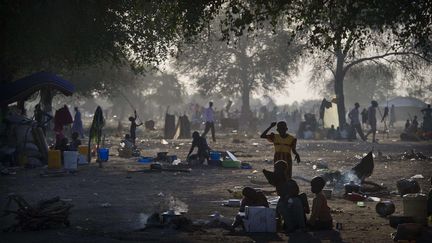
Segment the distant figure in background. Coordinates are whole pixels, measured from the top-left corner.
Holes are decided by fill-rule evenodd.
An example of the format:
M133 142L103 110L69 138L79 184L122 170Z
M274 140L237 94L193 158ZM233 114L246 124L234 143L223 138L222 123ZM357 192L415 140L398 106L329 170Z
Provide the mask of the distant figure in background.
M45 112L41 109L40 104L37 104L35 107L34 114L34 118L37 123L38 127L41 127L45 135L46 135L46 126L50 121L53 117L49 114Z
M78 107L75 107L74 110L75 110L75 114L73 123L72 128L72 133L75 132L76 132L82 137L80 138L84 138L84 133L82 120L81 116L81 112L78 109Z
M367 138L369 134L371 134L372 132L373 137L372 142L375 143L377 142L375 138L377 129L376 109L378 106L378 105L377 101L373 100L372 102L371 100L371 105L368 109L368 122L370 126L370 130L368 132L365 137Z
M206 137L200 136L199 132L195 131L194 131L192 135L192 139L193 138L191 147L187 157L188 162L192 164L202 164L205 160L206 158L208 161L209 157L210 147L209 147L205 138ZM197 154L191 155L195 147L199 148L198 149Z
M328 130L327 135L327 139L336 139L337 133L337 132L333 124L332 124L330 129Z
M80 141L78 132L73 132L71 137L72 139L69 146L70 151L77 151L79 146L81 145L81 139Z
M426 132L432 132L432 109L430 104L428 104L427 108L422 109L421 111L423 114L423 130Z
M137 117L137 113L135 109L134 114L134 116L129 117L129 121L131 122L130 129L130 137L132 142L135 147L136 145L136 130L139 126L143 125L143 123L137 124L136 121Z
M362 124L363 126L367 126L368 118L368 113L366 108L364 108L361 113Z
M417 116L414 116L414 117L411 123L410 129L409 129L411 133L417 133L418 129L418 125L419 125L417 118Z
M209 102L209 107L204 110L204 115L203 113L205 124L205 129L202 135L202 137L206 137L206 136L210 129L211 129L212 137L213 142L216 142L215 133L215 129L214 125L215 119L213 107L213 102Z
M359 107L360 107L359 103L355 103L355 107L349 112L348 117L350 118L351 122L351 127L356 130L362 140L365 141L366 139L363 133L359 117ZM354 134L353 136L355 136L355 131Z
M411 125L410 121L411 120L407 119L405 125L405 131L406 133L409 129Z
M389 127L390 127L394 128L394 124L396 121L395 108L394 104L392 104L390 110L390 114Z

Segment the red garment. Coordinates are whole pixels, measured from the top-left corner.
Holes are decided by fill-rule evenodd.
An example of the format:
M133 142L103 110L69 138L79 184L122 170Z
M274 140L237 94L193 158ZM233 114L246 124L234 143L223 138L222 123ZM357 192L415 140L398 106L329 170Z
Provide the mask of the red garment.
M74 123L73 122L72 116L68 109L66 105L65 106L61 108L55 112L54 121L54 131L59 132L63 131L63 126L70 124Z

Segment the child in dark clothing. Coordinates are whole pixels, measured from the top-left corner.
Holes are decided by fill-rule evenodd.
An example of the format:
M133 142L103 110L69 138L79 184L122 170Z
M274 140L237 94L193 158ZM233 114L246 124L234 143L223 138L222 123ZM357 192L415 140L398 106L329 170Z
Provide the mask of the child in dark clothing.
M191 161L198 161L198 163L202 164L206 158L208 161L209 156L210 148L207 143L206 139L200 135L197 131L194 131L192 135L193 140L192 143L190 150L187 156L187 160L191 163L193 162ZM191 155L195 147L199 148L198 149L197 154Z
M290 233L296 230L302 230L306 227L304 207L302 202L298 195L299 195L299 188L297 184L294 180L290 179L285 183L283 184L280 191L281 195L276 208L277 213L282 216L284 223L284 228L287 233Z
M57 144L56 142L55 149L58 150L59 150L63 152L64 151L68 151L70 150L68 142L68 139L66 137L62 138Z
M264 194L260 191L258 191L250 187L245 187L242 192L243 196L240 207L239 212L244 212L246 206L263 206L268 208L269 206L267 199ZM243 225L243 217L239 214L237 214L235 220L232 225L232 230L233 230L240 225L244 226Z
M79 146L81 145L81 140L79 138L79 133L77 132L73 132L72 135L72 141L70 143L69 147L70 151L77 151Z
M309 225L312 230L331 230L333 226L332 219L330 212L330 208L327 205L327 201L322 191L326 183L322 177L314 177L311 182L311 191L316 194L315 198L313 199L312 212L310 218L308 222Z
M137 124L136 122L137 116L136 109L134 112L134 117L129 117L129 121L131 122L130 129L130 137L132 142L135 147L136 144L136 130L139 126L143 125L143 123Z

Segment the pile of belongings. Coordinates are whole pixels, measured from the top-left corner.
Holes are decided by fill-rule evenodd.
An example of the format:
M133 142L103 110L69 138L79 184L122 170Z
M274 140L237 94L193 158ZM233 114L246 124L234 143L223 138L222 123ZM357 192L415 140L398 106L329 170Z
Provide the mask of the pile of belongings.
M16 215L15 217L18 222L5 230L8 231L32 231L46 229L61 226L70 226L69 217L69 211L73 206L72 204L62 201L58 196L51 199L39 201L36 205L31 205L21 197L17 195L9 195L5 210L3 216L6 216L12 214ZM10 210L11 202L15 202L18 207L16 210Z

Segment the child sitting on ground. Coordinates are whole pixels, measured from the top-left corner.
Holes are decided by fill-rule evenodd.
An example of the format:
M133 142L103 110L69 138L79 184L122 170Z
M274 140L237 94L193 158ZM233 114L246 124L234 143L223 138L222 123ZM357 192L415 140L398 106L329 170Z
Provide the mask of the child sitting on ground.
M322 191L326 183L322 177L314 177L311 182L311 191L316 195L313 201L312 208L312 212L308 223L310 228L313 230L331 230L333 226L332 218L330 213L330 209L327 205L327 201Z
M291 150L295 155L295 160L300 164L300 157L296 150L297 139L291 135L287 133L288 128L286 122L282 121L277 123L275 122L271 123L271 125L261 134L261 138L265 138L266 139L274 144L275 151L274 156L274 163L280 160L285 161L288 165L286 169L287 178L292 178L292 163ZM268 135L267 133L277 124L277 128L278 134L272 133Z
M298 197L299 193L299 188L297 184L294 180L290 179L281 187L281 194L276 209L277 213L282 216L283 222L283 228L287 233L291 233L297 230L304 230L306 226L305 219L304 207L300 198Z
M79 138L79 133L77 132L73 132L71 138L72 136L72 141L70 143L69 147L70 151L77 151L79 146L81 145L81 140Z
M124 138L120 142L120 148L118 149L119 155L119 157L128 158L132 157L135 147L133 143L129 134L126 134Z
M210 147L209 147L205 138L201 136L200 136L199 132L195 131L194 131L192 135L193 140L192 143L190 150L187 156L187 161L188 159L189 164L193 165L198 164L203 164L204 160L209 158ZM198 149L197 154L191 155L195 147L199 148Z
M244 212L246 206L260 206L269 207L269 205L267 199L263 193L264 192L258 191L250 187L245 187L242 191L243 199L242 199L240 207L239 212ZM235 230L235 228L241 225L243 226L243 218L241 214L237 214L235 218L235 220L232 225L232 230Z

